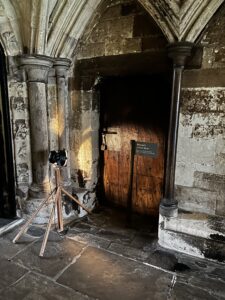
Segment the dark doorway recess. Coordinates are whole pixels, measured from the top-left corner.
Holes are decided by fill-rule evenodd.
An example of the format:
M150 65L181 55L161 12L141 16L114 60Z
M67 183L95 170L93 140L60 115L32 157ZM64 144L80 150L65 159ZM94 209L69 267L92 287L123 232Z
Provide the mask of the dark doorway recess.
M123 208L127 208L133 212L147 215L158 216L160 200L163 192L164 178L164 169L168 126L169 120L170 96L170 81L168 75L166 73L143 76L107 77L103 79L99 87L100 91L100 167L100 173L99 196L101 204L109 204ZM143 145L151 146L154 151L152 155L144 155L135 153L132 160L131 141L135 141Z
M9 110L7 80L6 73L7 75L6 68L5 57L4 52L1 46L0 47L0 103L0 165L0 176L1 180L0 189L0 217L4 217L9 218L16 216L15 188L14 168L12 147L11 130L10 117Z

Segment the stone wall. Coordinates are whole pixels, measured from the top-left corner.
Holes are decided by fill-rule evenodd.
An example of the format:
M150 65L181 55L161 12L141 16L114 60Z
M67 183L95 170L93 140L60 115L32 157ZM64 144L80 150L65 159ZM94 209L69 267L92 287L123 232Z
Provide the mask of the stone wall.
M14 148L16 164L16 180L18 185L29 185L32 181L31 167L30 148L30 140L29 119L28 100L26 83L14 80L8 82L9 92L10 105L13 122L13 129Z
M225 6L223 6L210 23L199 39L199 43L203 48L202 67L198 70L189 70L185 71L183 84L178 146L176 176L176 183L177 187L176 196L179 202L179 207L184 209L209 213L210 214L225 215L225 139L225 82L224 78L225 66L225 54L224 50L225 44L224 32L225 18Z
M162 50L166 44L166 40L159 28L145 10L135 1L119 0L121 1L105 1L103 5L99 8L99 12L86 29L84 34L77 48L77 59L81 59L105 56L118 55L142 52L145 51L151 51Z

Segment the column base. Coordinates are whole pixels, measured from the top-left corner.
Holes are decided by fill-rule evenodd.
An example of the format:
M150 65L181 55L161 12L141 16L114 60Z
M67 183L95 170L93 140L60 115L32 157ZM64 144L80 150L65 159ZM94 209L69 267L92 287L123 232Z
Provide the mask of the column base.
M42 198L46 198L54 187L51 187L49 182L45 184L40 184L40 185L33 182L29 189L29 197L34 198L40 199Z
M163 198L161 201L159 208L159 214L162 216L171 218L179 216L178 215L178 203L177 201L173 199L174 200Z

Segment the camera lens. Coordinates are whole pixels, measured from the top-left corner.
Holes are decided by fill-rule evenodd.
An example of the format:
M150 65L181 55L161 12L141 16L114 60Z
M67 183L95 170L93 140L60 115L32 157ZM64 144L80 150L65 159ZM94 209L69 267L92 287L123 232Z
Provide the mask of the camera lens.
M65 149L61 150L55 151L56 150L50 151L49 158L49 162L58 166L66 166L67 160L67 154Z

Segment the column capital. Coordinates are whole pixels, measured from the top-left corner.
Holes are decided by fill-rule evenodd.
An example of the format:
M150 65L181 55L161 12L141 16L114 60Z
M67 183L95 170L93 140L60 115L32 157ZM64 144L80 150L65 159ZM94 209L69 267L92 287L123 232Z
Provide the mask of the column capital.
M56 76L59 77L66 77L68 69L70 68L71 64L71 60L66 58L57 58L54 60L53 67L55 68L56 72Z
M42 55L20 55L22 56L18 56L19 67L25 69L27 76L27 80L30 82L38 82L47 83L48 77L48 73L53 64L54 60L53 58Z
M184 41L182 42L176 42L168 45L167 48L168 56L173 59L174 66L177 67L184 67L186 62L186 59L190 56L191 56L192 49L194 45L193 43Z

